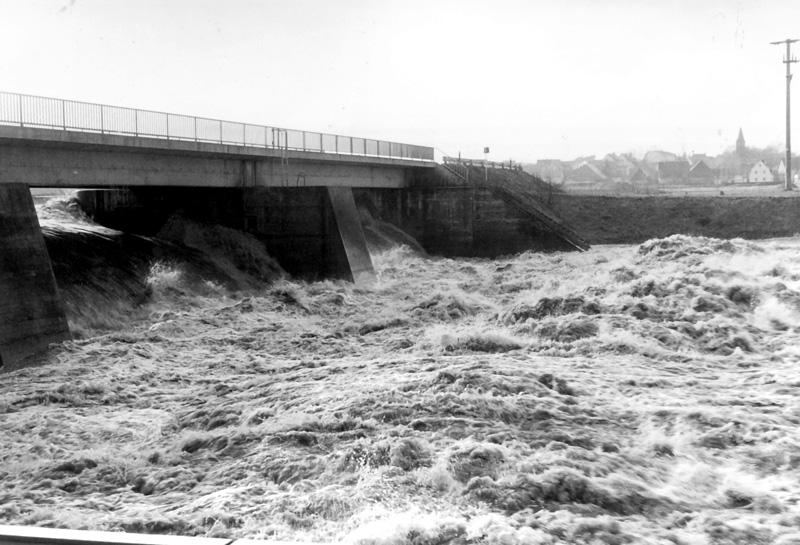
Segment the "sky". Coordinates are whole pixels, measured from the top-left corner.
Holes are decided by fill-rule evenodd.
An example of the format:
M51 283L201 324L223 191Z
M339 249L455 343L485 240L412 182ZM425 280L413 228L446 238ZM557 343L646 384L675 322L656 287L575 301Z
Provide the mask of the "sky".
M627 152L640 156L652 149L716 155L733 146L741 126L748 146L785 146L785 47L770 42L800 37L800 2L796 0L82 0L0 0L0 90L5 91L431 146L440 154L482 158L484 147L490 147L489 160L530 161Z

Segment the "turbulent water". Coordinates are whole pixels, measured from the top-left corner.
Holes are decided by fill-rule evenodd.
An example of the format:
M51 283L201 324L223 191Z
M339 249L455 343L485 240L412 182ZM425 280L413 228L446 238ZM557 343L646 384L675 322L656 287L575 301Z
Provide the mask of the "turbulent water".
M162 234L172 242L125 237L99 228L71 213L69 231L100 234L121 251L106 262L89 248L71 247L69 260L48 242L77 339L53 348L40 364L0 375L0 522L10 524L361 544L585 543L800 544L800 238L755 242L675 236L635 246L604 246L585 253L524 254L497 260L436 259L399 247L372 256L379 276L375 286L360 289L341 282L300 283L286 278L256 243L244 235L174 221ZM44 210L42 223L65 223ZM82 276L65 263L80 261Z

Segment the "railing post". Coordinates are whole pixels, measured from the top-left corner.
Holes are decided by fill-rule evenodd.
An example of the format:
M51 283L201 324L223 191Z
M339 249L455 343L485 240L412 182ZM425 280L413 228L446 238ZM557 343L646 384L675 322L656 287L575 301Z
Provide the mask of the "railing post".
M350 143L350 154L353 155L353 137L349 137Z
M101 134L104 134L104 109L102 105L100 105L101 129Z
M169 139L170 139L169 122L169 114L166 114L166 138Z
M246 124L242 123L243 129L243 140L242 142L243 146L246 145Z
M20 123L20 127L24 127L23 106L23 101L22 103L23 96L18 94L19 98L19 103Z
M66 120L65 105L65 101L61 99L62 111L62 126L63 130L66 130Z
M139 136L138 125L138 109L136 109L135 111L134 109L135 115L135 136L137 137Z
M303 151L307 151L306 148L306 131L302 131L302 139Z
M197 117L194 117L193 119L194 131L194 139L196 143L198 141L197 130Z
M324 134L320 133L320 152L324 152L324 144L323 135Z
M220 139L220 144L222 144L223 140L223 135L222 133L223 129L222 120L219 121Z

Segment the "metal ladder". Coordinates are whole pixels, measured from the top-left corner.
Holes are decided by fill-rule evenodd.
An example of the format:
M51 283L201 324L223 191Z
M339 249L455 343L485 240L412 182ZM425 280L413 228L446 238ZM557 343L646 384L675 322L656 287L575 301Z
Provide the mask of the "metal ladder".
M280 182L282 187L289 187L289 160L287 152L288 152L288 135L286 129L273 128L273 147L276 147L280 149Z

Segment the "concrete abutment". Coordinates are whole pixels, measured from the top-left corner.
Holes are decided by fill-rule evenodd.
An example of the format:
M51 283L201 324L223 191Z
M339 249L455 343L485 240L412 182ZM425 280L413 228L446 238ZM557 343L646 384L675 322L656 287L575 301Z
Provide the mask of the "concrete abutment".
M61 300L29 188L25 183L0 184L0 362L8 369L30 354L46 348L49 344L69 339L70 333L63 304Z

